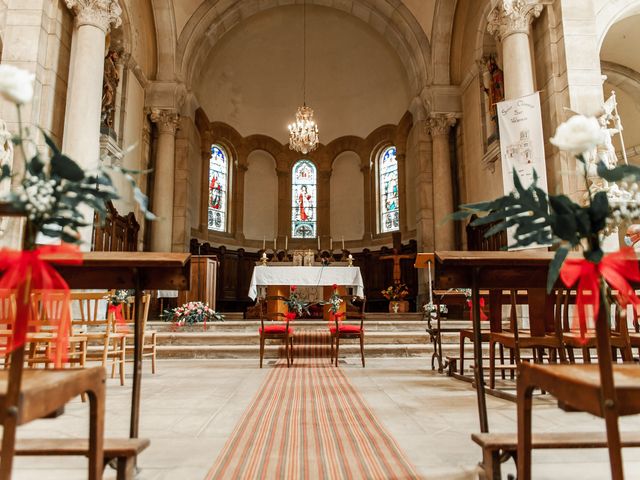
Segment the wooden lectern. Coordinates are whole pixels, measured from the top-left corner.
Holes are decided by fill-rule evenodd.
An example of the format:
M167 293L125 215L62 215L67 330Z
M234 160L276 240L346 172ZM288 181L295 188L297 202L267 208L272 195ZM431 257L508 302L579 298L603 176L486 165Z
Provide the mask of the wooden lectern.
M178 305L182 305L188 302L197 301L207 303L211 309L216 310L216 298L218 261L216 255L193 255L191 258L191 272L190 289L178 291Z

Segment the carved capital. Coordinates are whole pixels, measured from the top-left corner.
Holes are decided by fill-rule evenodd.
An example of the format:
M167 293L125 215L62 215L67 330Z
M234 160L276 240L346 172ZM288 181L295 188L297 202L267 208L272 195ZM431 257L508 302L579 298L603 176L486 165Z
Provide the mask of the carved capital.
M427 120L427 126L429 133L433 136L444 135L448 135L451 127L456 124L456 117L452 114L434 114Z
M535 0L499 0L498 4L489 12L487 29L489 33L495 36L498 41L501 41L508 36L514 33L522 33L529 34L529 29L530 25L534 19L540 16L543 6Z
M121 19L122 9L116 0L65 0L67 7L73 12L76 17L76 26L79 27L83 25L93 25L107 33L113 28L118 28L121 24Z
M180 115L173 110L165 109L151 109L150 114L150 120L157 125L160 133L168 133L174 135L179 125Z

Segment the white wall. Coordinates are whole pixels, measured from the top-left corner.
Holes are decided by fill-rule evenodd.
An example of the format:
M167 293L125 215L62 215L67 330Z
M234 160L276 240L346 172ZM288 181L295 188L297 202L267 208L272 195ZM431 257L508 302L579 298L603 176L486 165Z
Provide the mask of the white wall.
M303 101L302 22L302 8L297 5L267 10L252 17L232 29L212 49L194 92L210 120L226 122L244 135L266 134L285 144L288 140L287 124L293 121L296 109ZM347 134L365 137L381 125L397 123L408 108L411 98L404 68L395 52L380 35L364 22L338 10L307 5L307 104L315 110L322 144Z
M360 169L360 158L355 152L347 151L337 156L333 163L332 173L330 183L330 229L334 242L339 241L344 236L344 240L362 240L364 233L364 177Z
M245 173L244 192L244 210L243 227L245 238L250 239L261 240L265 237L270 240L276 236L277 226L278 183L275 160L268 152L257 150L250 153L247 158L248 169Z

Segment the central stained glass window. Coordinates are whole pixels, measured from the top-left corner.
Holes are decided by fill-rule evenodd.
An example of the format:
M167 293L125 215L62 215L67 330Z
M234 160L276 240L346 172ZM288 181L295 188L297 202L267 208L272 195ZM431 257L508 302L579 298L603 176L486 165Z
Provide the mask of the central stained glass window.
M294 164L292 171L292 238L315 238L317 234L317 219L316 215L317 199L317 171L315 166L310 160L300 160Z

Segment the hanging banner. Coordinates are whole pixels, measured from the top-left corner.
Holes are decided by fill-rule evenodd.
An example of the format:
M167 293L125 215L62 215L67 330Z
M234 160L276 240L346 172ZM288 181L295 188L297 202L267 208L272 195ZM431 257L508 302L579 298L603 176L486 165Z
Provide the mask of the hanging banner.
M533 182L533 174L534 168L538 176L538 187L548 192L544 145L539 92L515 99L497 103L504 193L507 194L515 190L513 180L513 170L515 169L523 186L528 188ZM515 227L507 230L508 245L513 245L514 239ZM547 245L531 244L528 248L538 248ZM514 250L510 246L509 250Z

